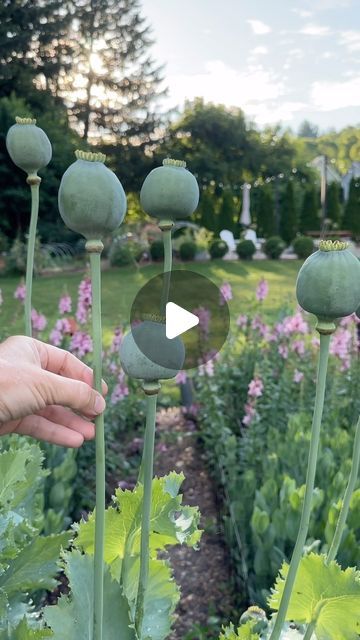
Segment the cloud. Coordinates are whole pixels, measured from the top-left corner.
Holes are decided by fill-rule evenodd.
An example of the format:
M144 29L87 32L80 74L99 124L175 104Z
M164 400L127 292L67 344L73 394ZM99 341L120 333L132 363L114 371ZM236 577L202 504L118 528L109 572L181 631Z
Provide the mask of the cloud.
M314 14L310 11L297 8L294 8L291 10L302 18L307 18L312 16Z
M347 7L352 4L352 0L308 0L307 4L311 5L311 9L315 11L319 11L335 9Z
M247 106L247 115L254 118L259 125L264 125L273 123L277 123L281 121L292 121L297 113L304 111L309 107L305 102L288 101L281 104L273 103L266 104L262 103Z
M254 34L259 35L267 34L268 33L272 30L270 26L259 20L255 19L248 19L247 21L250 25L252 29Z
M306 24L302 29L300 29L299 33L306 35L315 36L323 36L328 35L332 32L330 32L330 28L327 26L318 25L310 23Z
M268 53L268 48L265 46L258 46L251 50L250 51L250 55L254 56L259 55L264 55Z
M246 112L248 105L279 98L284 92L284 83L275 73L264 69L262 65L249 65L246 70L240 71L225 64L220 59L206 62L204 72L195 74L179 74L167 76L167 85L169 89L169 99L181 106L186 99L193 99L198 96L202 96L205 101L242 107Z
M312 84L311 97L316 108L322 111L331 111L337 109L349 107L360 106L360 77L358 74L357 76L342 82L317 81Z
M340 36L338 43L341 45L346 47L349 52L358 51L360 50L360 31L350 30L345 31L341 31Z

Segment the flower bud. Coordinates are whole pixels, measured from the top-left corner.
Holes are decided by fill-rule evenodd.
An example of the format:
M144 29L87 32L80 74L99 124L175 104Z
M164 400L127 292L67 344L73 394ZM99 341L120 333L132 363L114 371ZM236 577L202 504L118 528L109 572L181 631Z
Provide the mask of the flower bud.
M162 220L174 220L189 217L195 210L198 204L199 198L199 188L196 180L192 173L186 169L186 162L169 159L165 159L162 166L152 170L146 178L142 186L140 194L140 202L145 212L152 216Z
M115 230L123 221L126 211L126 198L124 190L120 182L114 173L103 164L107 156L101 153L96 153L76 151L77 160L67 169L62 178L59 190L58 202L60 214L67 227L76 232L81 234L88 240L99 239Z
M52 155L52 150L50 142L44 131L36 125L36 119L16 117L16 123L9 130L6 139L6 144L8 152L15 165L19 167L32 177L36 176L38 171L46 166L50 162Z

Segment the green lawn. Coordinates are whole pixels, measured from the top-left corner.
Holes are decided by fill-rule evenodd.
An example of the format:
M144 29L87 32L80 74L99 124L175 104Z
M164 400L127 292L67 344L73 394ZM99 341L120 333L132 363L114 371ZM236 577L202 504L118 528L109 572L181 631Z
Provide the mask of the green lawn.
M255 300L255 288L263 276L269 283L269 295L262 305L263 311L269 319L274 318L279 308L288 305L293 309L296 303L295 294L295 281L301 262L296 260L276 261L254 261L248 262L216 260L202 263L175 264L173 268L193 270L210 279L219 286L225 281L231 284L233 292L233 300L229 303L231 316L234 320L238 314L255 312L259 307ZM118 325L128 324L131 305L138 290L152 277L161 272L162 265L149 265L141 268L127 267L105 270L102 275L103 295L103 319L104 339L106 343L110 340L113 329ZM40 312L44 313L48 319L48 327L51 329L59 315L57 310L58 300L65 286L75 302L79 283L85 272L38 277L34 280L33 291L33 306ZM1 310L2 334L23 333L22 305L12 297L20 278L1 276L0 284L4 301Z

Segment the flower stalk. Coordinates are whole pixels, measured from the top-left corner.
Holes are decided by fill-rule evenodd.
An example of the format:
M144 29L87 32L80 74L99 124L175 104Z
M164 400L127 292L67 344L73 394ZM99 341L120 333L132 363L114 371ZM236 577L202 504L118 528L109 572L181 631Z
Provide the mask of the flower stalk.
M103 636L102 630L103 624L103 592L104 570L104 544L105 522L105 450L104 417L102 413L95 418L96 433L95 437L96 459L96 494L95 527L94 576L94 640L102 640ZM86 242L86 249L89 254L90 262L92 289L92 315L94 388L102 394L102 337L101 314L101 276L100 261L103 245L100 239Z
M161 304L161 314L165 316L166 310L166 305L169 299L172 265L172 236L171 236L173 224L172 220L163 220L159 222L159 227L162 232L162 236L164 247L163 286Z
M329 354L330 334L324 334L320 333L320 351L317 376L315 403L312 424L311 436L306 479L306 485L303 505L299 529L288 572L281 600L274 627L269 640L279 640L288 608L292 591L308 534L311 511L312 496L314 489L316 469L319 446L321 422L324 403L326 379L327 367Z
M140 566L139 581L135 612L135 627L138 637L142 637L141 632L144 615L145 595L148 582L150 557L149 548L150 525L152 493L153 466L156 420L156 411L157 399L160 388L158 381L152 382L143 382L143 389L146 395L146 424L142 465L143 500L142 509L140 554Z
M27 246L27 252L26 275L25 286L26 288L24 306L25 318L25 334L30 337L32 336L32 322L31 318L32 302L32 286L33 280L34 258L37 225L39 209L39 188L41 181L40 177L35 175L27 177L27 182L30 186L31 192L31 214Z

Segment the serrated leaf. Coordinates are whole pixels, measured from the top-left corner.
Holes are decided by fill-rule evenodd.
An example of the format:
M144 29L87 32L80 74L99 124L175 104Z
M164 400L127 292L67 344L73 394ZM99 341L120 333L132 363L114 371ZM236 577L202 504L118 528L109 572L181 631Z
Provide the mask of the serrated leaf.
M299 623L308 623L316 620L315 633L318 640L326 640L333 638L348 640L357 640L359 636L360 624L360 573L352 568L344 570L334 561L327 565L325 556L312 553L301 559L286 617L287 620L293 620ZM271 608L278 610L289 566L285 562L282 567L269 602Z
M94 563L92 557L75 550L71 552L64 553L65 567L65 572L69 580L69 585L71 589L71 596L62 595L56 605L44 608L44 619L47 625L52 629L54 640L93 640L93 586L94 574L93 567ZM123 595L121 586L111 579L109 569L105 564L104 583L104 593L103 640L135 640L135 631L129 627L130 623L127 601Z
M232 622L227 628L223 628L222 632L220 633L219 640L260 640L260 636L256 633L253 632L253 628L257 621L249 621L237 628L237 633Z
M55 575L58 573L58 562L60 551L62 547L66 548L71 538L71 532L65 532L60 534L44 537L37 537L22 549L14 559L10 561L6 570L0 577L0 586L6 593L9 598L19 592L31 591L39 589L53 589L56 585Z
M25 475L25 466L28 459L28 453L24 450L10 450L0 453L0 466L1 470L0 481L0 504L4 505L11 502L13 498L16 484L22 481Z
M28 625L26 618L23 618L16 628L0 631L0 640L42 640L45 638L51 638L53 634L50 629L31 629Z

